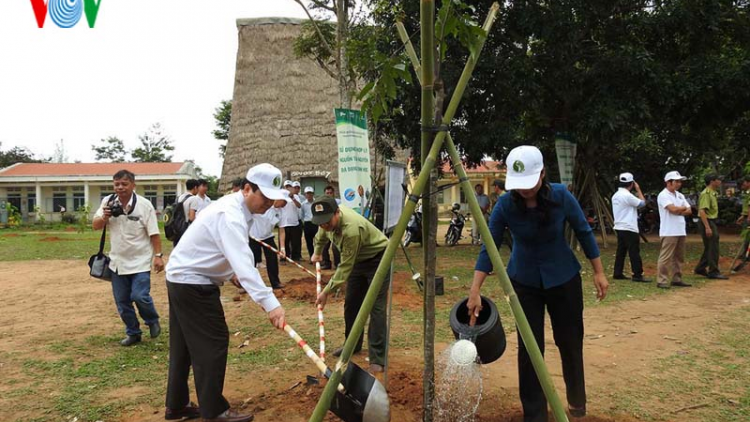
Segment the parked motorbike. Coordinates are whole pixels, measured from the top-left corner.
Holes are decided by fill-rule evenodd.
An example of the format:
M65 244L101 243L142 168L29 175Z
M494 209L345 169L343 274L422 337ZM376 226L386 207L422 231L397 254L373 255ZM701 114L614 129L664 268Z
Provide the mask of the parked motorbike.
M445 243L449 246L455 246L462 237L462 231L465 225L466 221L466 217L460 211L460 206L457 202L452 207L451 211L453 215L451 219L450 224L445 236Z
M407 226L403 243L403 246L406 247L411 243L422 243L422 212L419 210L414 212L409 221Z

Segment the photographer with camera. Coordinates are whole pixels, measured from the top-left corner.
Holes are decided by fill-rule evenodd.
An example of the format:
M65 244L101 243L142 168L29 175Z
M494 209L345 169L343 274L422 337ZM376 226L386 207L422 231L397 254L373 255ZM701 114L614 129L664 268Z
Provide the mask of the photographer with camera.
M93 230L100 230L108 226L110 232L110 268L112 272L112 289L118 312L126 327L126 338L119 343L123 346L130 346L141 341L142 332L133 304L134 302L141 317L149 328L151 338L158 337L161 332L159 317L150 294L150 272L152 263L157 273L164 269L164 264L160 237L155 210L149 200L134 193L135 187L135 175L127 170L120 170L113 176L114 194L104 198L93 220Z

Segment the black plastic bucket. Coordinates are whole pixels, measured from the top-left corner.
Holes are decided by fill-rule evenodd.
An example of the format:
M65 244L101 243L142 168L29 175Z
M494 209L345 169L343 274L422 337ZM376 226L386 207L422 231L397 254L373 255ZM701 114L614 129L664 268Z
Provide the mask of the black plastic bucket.
M473 341L476 345L478 356L482 364L487 364L493 362L502 356L506 348L506 337L502 325L500 317L495 304L489 299L483 296L481 296L482 309L473 327L469 326L470 319L467 306L468 298L464 298L455 304L450 313L450 326L456 339L467 339Z

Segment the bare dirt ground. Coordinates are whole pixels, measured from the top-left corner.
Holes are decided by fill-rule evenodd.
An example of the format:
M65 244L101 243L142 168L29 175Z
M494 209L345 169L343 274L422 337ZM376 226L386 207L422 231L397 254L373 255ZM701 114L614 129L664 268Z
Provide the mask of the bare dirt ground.
M637 420L629 415L613 413L612 397L624 389L650 380L653 364L657 359L681 351L691 336L716 320L717 315L748 305L750 301L750 277L745 273L729 280L710 283L701 288L685 289L643 300L623 302L609 306L597 305L585 310L586 329L585 352L589 416L579 420L583 422L629 422ZM54 339L80 339L93 335L110 335L123 331L114 307L109 284L88 277L86 264L81 261L38 261L34 262L0 262L0 354L22 351L30 358L45 359L53 352L42 346ZM304 386L305 375L315 375L315 370L300 351L299 364L294 371L279 371L277 367L245 374L229 369L225 385L225 394L233 405L255 413L257 422L307 421L322 388ZM506 354L499 360L483 368L484 392L477 419L481 421L522 422L517 393L516 354L517 336L510 335ZM421 352L417 344L411 349L392 349L389 388L394 422L421 421ZM282 270L282 280L300 279L289 283L281 301L312 302L315 288L298 269L285 266ZM546 344L548 366L564 402L564 389L559 358L548 325ZM163 406L144 404L140 408L120 417L119 421L163 421ZM399 274L396 278L395 309L421 304L421 300L398 285L411 282L407 274ZM164 322L168 314L164 273L152 276L152 293ZM243 312L262 312L255 307L231 302L236 289L224 290L226 315L229 320ZM20 368L0 362L0 377L19 375ZM676 411L690 405L676 394L665 406ZM341 317L340 298L329 303L325 313ZM668 415L662 416L667 420L691 421L690 412ZM124 389L113 394L113 399L129 395L138 396L142 391ZM4 415L4 420L31 420L21 412ZM664 407L664 402L654 398L654 403L641 403L642 407ZM365 367L364 354L354 360ZM153 379L154 383L166 386L166 379ZM3 391L7 387L0 387L0 404ZM344 330L328 325L329 330ZM326 420L338 420L330 414ZM279 342L290 341L280 336Z

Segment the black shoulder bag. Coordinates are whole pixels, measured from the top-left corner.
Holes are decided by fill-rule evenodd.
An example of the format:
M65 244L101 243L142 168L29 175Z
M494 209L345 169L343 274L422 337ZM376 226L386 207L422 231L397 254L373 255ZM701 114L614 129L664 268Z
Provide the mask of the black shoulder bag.
M97 254L91 256L88 262L90 269L90 276L107 281L111 281L111 271L109 267L110 259L103 251L104 249L106 234L106 226L105 224L101 237L99 250Z

